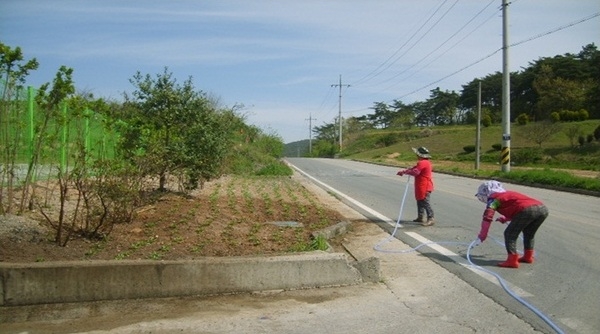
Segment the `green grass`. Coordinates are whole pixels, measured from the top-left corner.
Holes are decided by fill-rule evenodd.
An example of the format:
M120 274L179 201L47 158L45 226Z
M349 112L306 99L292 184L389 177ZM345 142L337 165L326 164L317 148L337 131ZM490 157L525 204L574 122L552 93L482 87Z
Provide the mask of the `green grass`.
M512 171L509 173L503 173L498 171L494 172L492 176L504 178L524 184L541 184L560 187L582 189L592 191L600 191L600 178L586 178L574 176L568 172L552 170L547 168L545 169L521 170Z
M430 127L431 131L415 129L401 131L377 130L367 132L359 138L351 142L346 142L347 147L344 148L344 154L353 157L364 157L389 154L395 152L412 154L411 147L426 146L436 158L456 155L464 152L463 147L469 145L475 145L476 135L476 126L458 125L456 126L442 126ZM481 150L485 152L493 150L492 145L502 143L502 127L498 123L489 127L481 127ZM528 148L537 148L538 145L526 139L521 133L527 126L520 126L512 124L511 129L511 149ZM570 149L571 145L567 136L561 131L546 142L542 143L542 148L547 150L556 149ZM587 121L562 124L563 128L573 125L579 126L584 135L591 134L600 123L599 119ZM383 133L395 133L398 141L386 147L376 147L373 138Z
M476 153L466 153L463 147L476 144L476 126L438 126L427 129L413 129L401 131L377 130L366 132L351 142L347 142L347 146L344 150L343 158L400 166L409 166L417 162L411 148L425 146L431 151L434 170L484 178L501 178L524 184L542 184L562 187L595 191L600 191L600 177L579 177L567 171L574 170L600 171L600 142L594 142L573 146L564 131L559 132L539 146L523 136L523 132L527 131L527 127L511 124L511 166L509 174L501 171L500 161L500 152L494 149L493 145L502 143L502 125L494 125L481 129L480 170L475 170ZM561 124L563 128L574 126L579 128L584 138L600 125L600 120L591 120L587 121ZM395 138L396 142L384 147L379 139L384 135Z

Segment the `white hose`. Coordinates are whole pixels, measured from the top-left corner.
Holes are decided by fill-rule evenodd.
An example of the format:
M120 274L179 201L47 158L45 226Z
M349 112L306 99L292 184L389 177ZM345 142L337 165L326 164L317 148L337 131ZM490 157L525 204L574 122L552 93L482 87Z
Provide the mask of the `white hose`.
M408 190L408 186L409 186L411 178L409 174L405 187L405 190L402 198L398 216L394 229L389 238L386 239L374 246L375 251L394 253L403 253L407 251L387 251L379 248L382 246L382 245L392 240L394 237L397 230L401 225L400 222ZM411 251L415 251L413 250L408 250Z
M480 242L479 239L475 239L474 241L470 243L467 252L467 259L469 263L472 267L485 272L492 275L497 278L498 281L507 293L522 304L528 308L537 315L549 325L556 333L563 334L564 332L545 315L540 311L526 301L511 290L508 287L506 283L499 274L477 265L473 263L470 257L470 252L473 247Z

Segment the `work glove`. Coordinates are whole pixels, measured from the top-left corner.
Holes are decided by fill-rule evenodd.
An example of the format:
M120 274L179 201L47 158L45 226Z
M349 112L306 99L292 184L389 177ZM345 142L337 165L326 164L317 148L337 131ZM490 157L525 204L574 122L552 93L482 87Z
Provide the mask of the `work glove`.
M496 218L496 222L497 221L501 223L504 224L508 222L508 220L504 215L500 215L500 216Z
M484 219L481 224L481 228L479 233L478 236L479 240L482 242L486 240L491 223L492 222L485 221Z
M403 176L404 175L404 171L398 171L397 174L399 176Z

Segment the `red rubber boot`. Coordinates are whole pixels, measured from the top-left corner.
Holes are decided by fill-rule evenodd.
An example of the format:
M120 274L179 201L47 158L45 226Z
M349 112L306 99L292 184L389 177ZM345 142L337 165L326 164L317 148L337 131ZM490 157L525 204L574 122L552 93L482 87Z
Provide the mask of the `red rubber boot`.
M509 253L506 261L497 264L501 267L512 268L519 268L519 263L518 258L519 260L519 255L517 254L511 254Z
M534 250L532 249L526 249L523 257L521 257L517 260L520 262L526 263L530 263L530 264L534 262Z

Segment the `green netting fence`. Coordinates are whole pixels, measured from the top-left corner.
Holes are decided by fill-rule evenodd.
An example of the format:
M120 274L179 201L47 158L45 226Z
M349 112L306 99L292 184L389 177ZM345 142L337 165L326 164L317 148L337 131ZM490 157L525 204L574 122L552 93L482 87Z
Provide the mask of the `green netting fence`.
M16 178L16 182L9 182L17 185L30 168L35 168L37 177L55 174L59 170L64 172L72 168L75 159L84 159L90 163L99 159L114 159L118 134L109 119L93 110L70 107L67 103L63 103L55 110L43 110L35 101L37 90L31 86L24 92L19 92L12 101L1 101L2 105L0 112L0 169L2 175L1 186L5 186L8 178Z

